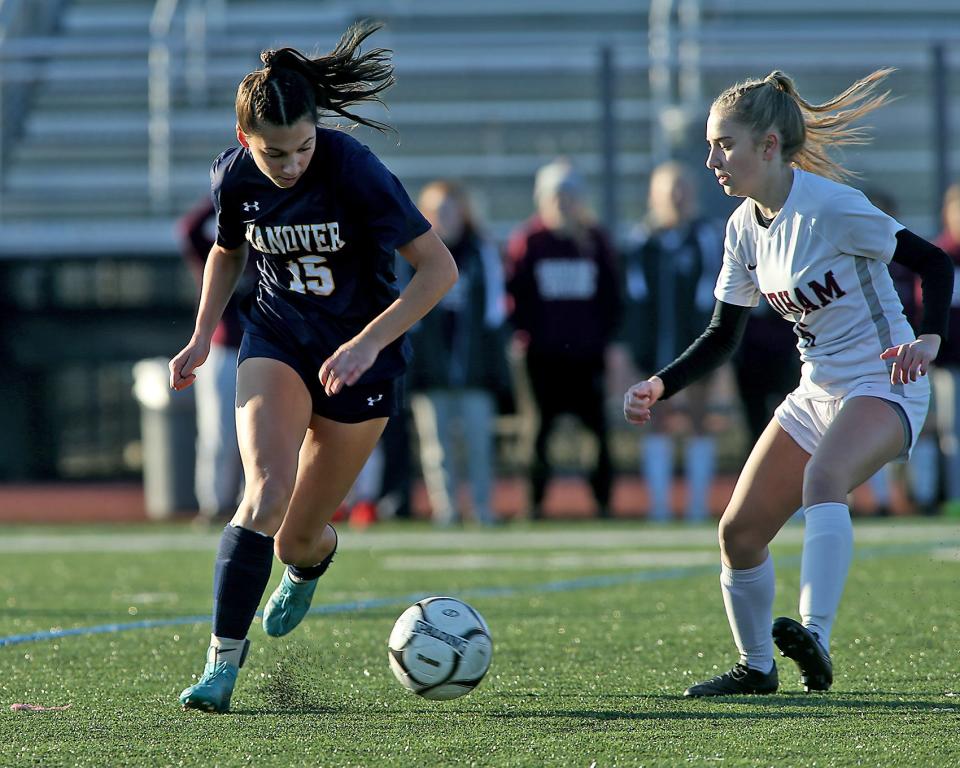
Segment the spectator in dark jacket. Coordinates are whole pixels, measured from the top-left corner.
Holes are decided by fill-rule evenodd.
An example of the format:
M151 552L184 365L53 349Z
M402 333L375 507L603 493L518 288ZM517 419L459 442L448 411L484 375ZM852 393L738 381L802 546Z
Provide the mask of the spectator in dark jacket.
M637 245L627 254L626 271L627 319L624 325L625 338L640 372L654 372L676 358L698 337L709 321L714 305L713 288L723 255L722 223L700 216L696 190L687 167L673 161L657 166L650 177L647 224L637 234ZM688 489L685 519L696 522L709 517L709 492L714 472L715 440L707 428L707 411L713 376L692 384L684 398L653 418L654 431L642 438L643 471L650 498L649 518L660 522L672 517L671 495L673 474L674 439L680 413L686 415L690 433L684 441L684 471Z
M413 329L410 336L415 355L408 372L412 410L419 440L420 455L434 522L446 526L462 519L458 504L458 462L465 465L469 482L474 520L484 526L496 522L492 504L494 436L493 428L499 399L510 390L505 331L506 304L501 256L495 246L481 235L467 191L457 183L439 180L425 186L417 205L453 255L459 271L459 281ZM458 433L463 450L459 462L456 449Z
M508 245L508 288L512 301L512 321L519 339L526 348L526 364L532 392L540 416L531 471L532 516L540 516L550 471L547 443L556 418L563 413L575 414L599 442L596 465L589 477L600 515L608 515L612 481L612 467L607 441L605 402L606 352L621 319L620 283L614 253L604 233L595 223L585 203L585 190L582 178L568 162L559 159L541 168L537 173L534 192L537 213L514 233Z

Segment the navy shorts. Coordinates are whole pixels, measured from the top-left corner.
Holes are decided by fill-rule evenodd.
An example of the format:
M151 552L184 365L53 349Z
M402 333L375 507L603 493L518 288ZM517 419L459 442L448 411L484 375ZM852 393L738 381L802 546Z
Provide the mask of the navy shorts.
M298 373L311 395L314 414L342 423L357 423L372 419L397 415L403 407L403 394L402 377L367 383L362 381L352 386L346 386L333 396L327 395L319 379L319 370L323 360L314 359L292 345L279 340L267 330L262 336L245 329L242 340L238 360L238 365L248 358L269 358L286 364Z

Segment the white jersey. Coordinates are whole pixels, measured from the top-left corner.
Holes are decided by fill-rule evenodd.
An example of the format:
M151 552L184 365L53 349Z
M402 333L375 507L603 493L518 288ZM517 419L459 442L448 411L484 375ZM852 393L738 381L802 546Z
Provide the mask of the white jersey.
M777 313L794 324L803 367L798 395L819 399L840 396L861 384L886 382L892 395L925 396L929 389L926 380L906 385L890 385L890 362L879 359L883 349L915 340L887 267L896 247L895 235L904 226L872 205L859 190L795 168L792 188L781 210L767 229L758 223L755 203L747 198L731 216L727 224L723 263L714 292L719 301L742 306L756 306L762 294Z

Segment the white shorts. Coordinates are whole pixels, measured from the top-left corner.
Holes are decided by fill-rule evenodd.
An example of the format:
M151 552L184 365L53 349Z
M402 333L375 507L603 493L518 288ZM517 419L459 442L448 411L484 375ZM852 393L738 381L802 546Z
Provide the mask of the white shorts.
M871 396L892 402L904 423L906 437L903 452L894 460L900 462L907 461L924 424L929 406L929 383L925 377L906 386L911 390L909 396L892 391L889 382L873 382L861 383L842 396L832 397L812 397L801 388L791 392L777 408L774 415L780 425L797 443L806 452L813 454L823 435L845 403L854 397Z

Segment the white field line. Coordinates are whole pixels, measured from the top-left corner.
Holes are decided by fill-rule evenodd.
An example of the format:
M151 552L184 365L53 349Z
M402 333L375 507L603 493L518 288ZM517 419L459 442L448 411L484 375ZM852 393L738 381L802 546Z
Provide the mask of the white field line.
M474 570L491 571L604 570L613 570L652 567L676 567L719 564L719 554L711 551L659 551L609 554L579 553L548 554L542 557L504 554L431 555L419 556L387 556L378 562L385 570L412 571L465 571Z
M420 529L408 531L396 528L357 532L344 525L341 530L341 551L408 552L493 551L499 553L512 550L640 550L717 547L717 535L714 526L682 526L660 527L637 524L627 528L616 522L608 528L592 527L579 530L575 527L559 530L546 528L506 526L492 531L480 530L438 531ZM216 549L219 533L174 532L60 533L47 534L34 530L23 535L9 531L0 540L0 554L47 554L54 553L125 552L131 553L181 551L211 552ZM855 525L855 541L859 543L941 543L951 547L960 537L960 522L919 523L892 521L857 521ZM776 543L801 544L803 536L803 524L789 523L777 536Z

